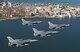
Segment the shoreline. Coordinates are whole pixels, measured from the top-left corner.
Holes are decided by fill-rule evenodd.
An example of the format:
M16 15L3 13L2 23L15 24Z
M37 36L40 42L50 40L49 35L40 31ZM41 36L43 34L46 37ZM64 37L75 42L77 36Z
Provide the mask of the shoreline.
M0 21L11 20L20 19L24 18L28 19L33 18L52 18L50 19L57 18L62 19L67 17L68 18L70 19L71 18L80 17L80 15L78 16L69 17L67 16L62 17L58 17L48 16L34 16L22 17L14 17L4 18L0 19Z

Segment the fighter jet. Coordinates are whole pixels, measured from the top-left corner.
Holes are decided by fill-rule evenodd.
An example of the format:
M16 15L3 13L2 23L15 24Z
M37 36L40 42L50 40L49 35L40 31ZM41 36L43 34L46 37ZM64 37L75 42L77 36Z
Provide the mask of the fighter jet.
M27 40L19 39L13 39L12 37L8 36L7 35L8 42L9 40L8 46L16 45L15 46L17 47L22 46L29 45L29 43L34 42L39 40L33 39L25 39Z
M31 26L32 25L36 25L42 22L43 21L26 21L25 19L21 19L22 21L22 25L26 25Z
M32 28L34 33L33 35L36 37L37 36L43 37L46 36L44 37L50 36L55 33L58 33L58 31L50 31L38 30L36 28Z
M49 25L49 29L56 29L63 28L71 25L69 24L53 24L53 23L49 21L48 23Z

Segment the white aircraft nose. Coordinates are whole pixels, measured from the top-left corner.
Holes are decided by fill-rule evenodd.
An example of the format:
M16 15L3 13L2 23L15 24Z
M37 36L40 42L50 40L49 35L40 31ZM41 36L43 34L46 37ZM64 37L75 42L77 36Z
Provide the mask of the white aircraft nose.
M67 24L67 26L70 26L70 24Z
M30 45L28 44L23 44L26 45Z
M54 31L54 33L58 33L60 31Z
M39 22L42 23L42 21Z
M52 33L58 33L60 31L49 31Z
M37 41L39 41L35 39L29 41L33 42Z

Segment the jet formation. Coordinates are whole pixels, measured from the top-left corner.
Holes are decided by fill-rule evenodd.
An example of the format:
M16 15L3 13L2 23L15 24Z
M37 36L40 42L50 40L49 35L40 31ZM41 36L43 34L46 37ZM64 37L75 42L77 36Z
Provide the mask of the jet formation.
M49 30L48 31L42 30L38 30L38 29L33 27L32 29L33 33L34 38L35 37L39 36L40 37L47 37L55 34L59 32L60 31L55 31L50 29L60 29L70 26L70 24L55 24L49 21L47 22ZM10 36L7 36L8 42L8 46L12 46L15 45L16 47L23 46L30 45L30 43L38 41L39 40L33 39L24 39L26 40L20 39L14 39ZM24 19L21 19L22 23L22 25L33 26L31 25L36 25L42 23L42 21L28 21Z

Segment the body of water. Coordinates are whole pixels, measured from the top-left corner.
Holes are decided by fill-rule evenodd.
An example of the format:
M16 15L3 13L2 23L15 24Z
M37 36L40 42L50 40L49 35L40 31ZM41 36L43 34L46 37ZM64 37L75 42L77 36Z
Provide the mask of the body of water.
M16 2L23 3L21 2L28 3L52 3L59 4L63 3L66 4L66 3L74 5L80 5L80 0L8 0L12 2Z
M36 20L43 21L43 23L33 26L22 26L21 21L21 19L13 20L0 21L0 52L80 52L80 18L76 18L68 19L69 18L59 19L57 18L53 19L39 18L33 18L35 19L31 18L33 19L25 19L27 20L38 21ZM55 34L50 37L44 37L42 38L38 37L34 37L33 34L32 28L36 28L40 30L46 30L44 31L50 30L48 27L48 23L46 22L50 21L57 24L70 24L70 26L65 28L66 29L60 29L56 30L60 32L56 34ZM15 39L28 39L28 38L40 40L37 42L31 43L30 45L21 47L17 47L13 46L9 47L8 45L8 41L6 37L9 36L10 36L14 38Z

